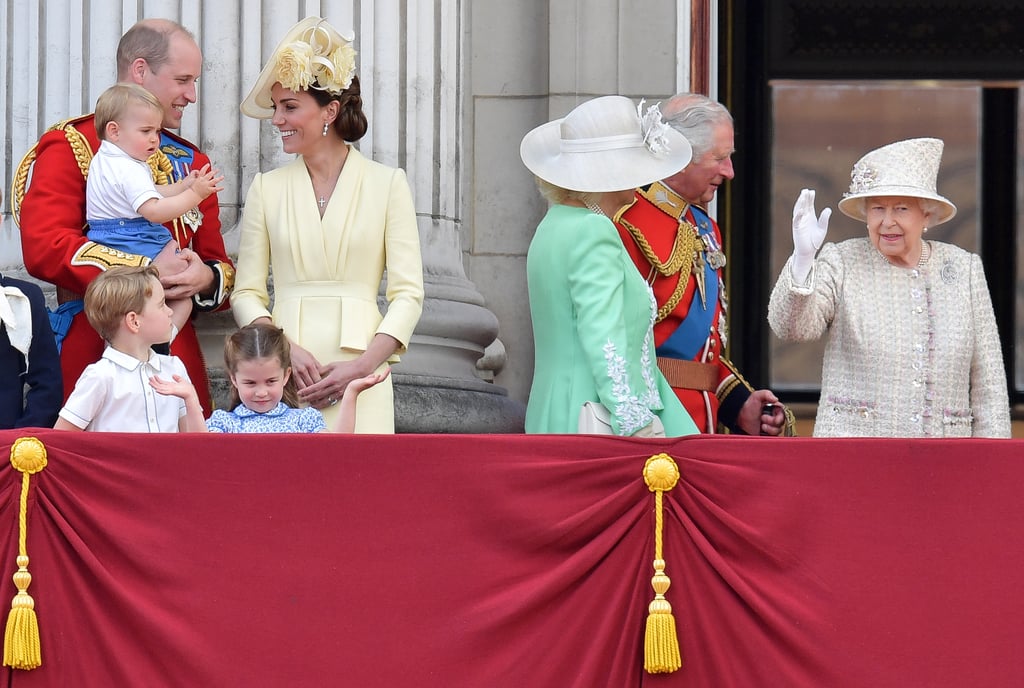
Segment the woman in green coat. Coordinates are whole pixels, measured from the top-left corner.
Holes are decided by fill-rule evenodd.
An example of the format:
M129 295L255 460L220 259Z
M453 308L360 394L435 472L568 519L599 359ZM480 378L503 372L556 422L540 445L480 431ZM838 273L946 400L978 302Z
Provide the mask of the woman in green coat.
M543 125L526 134L520 147L523 162L537 178L541 192L551 205L532 239L527 258L528 283L535 344L535 368L525 423L529 433L579 433L582 409L587 402L595 402L606 410L611 433L628 436L654 436L663 425L665 436L696 434L698 429L657 368L652 333L656 307L651 290L626 253L611 219L632 201L634 189L678 172L690 161L691 147L683 136L664 124L655 105L644 112L623 96L606 96L582 103L564 118Z

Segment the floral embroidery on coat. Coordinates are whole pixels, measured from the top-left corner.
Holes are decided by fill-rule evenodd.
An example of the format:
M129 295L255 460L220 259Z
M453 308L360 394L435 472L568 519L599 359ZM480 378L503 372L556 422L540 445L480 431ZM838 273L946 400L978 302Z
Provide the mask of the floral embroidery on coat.
M612 392L616 402L613 412L619 422L619 428L622 434L631 435L652 422L654 418L652 408L659 409L662 405L655 375L653 373L654 366L651 356L653 345L653 325L657 310L652 289L648 288L650 300L650 320L641 351L641 366L644 388L639 394L633 394L625 359L617 353L615 344L609 339L603 348L609 378L612 382Z

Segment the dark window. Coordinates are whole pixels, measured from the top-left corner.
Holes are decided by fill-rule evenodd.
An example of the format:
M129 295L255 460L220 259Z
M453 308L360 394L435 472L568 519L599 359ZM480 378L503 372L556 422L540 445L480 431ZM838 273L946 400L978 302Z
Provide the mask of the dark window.
M736 117L736 178L724 192L719 212L729 251L733 359L753 384L772 387L790 401L818 401L822 346L783 343L774 338L766 321L768 295L792 247L790 227L793 202L802 187L817 189L817 207L832 206L829 241L866 233L865 227L836 211L853 163L867 151L893 141L920 136L941 137L946 143L937 189L959 207L957 217L928 236L981 254L1003 343L1011 403L1024 403L1024 345L1024 300L1019 275L1024 275L1024 165L1017 153L1024 148L1024 31L1024 7L1021 3L980 0L961 2L828 2L820 0L724 0L722 10L721 97Z

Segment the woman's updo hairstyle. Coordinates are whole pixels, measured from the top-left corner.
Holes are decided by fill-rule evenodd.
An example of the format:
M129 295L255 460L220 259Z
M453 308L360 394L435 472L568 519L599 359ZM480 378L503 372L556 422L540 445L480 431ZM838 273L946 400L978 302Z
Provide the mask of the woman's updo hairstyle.
M359 78L353 74L351 84L339 95L334 95L326 91L310 87L309 92L321 107L328 105L331 101L338 101L340 106L338 115L333 122L333 128L343 140L350 142L356 142L364 136L368 128L368 121L363 111Z

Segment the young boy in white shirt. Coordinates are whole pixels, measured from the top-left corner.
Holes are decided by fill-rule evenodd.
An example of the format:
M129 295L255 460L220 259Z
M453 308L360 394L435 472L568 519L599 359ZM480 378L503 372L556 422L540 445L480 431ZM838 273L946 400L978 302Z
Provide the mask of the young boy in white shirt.
M206 432L205 420L197 394L180 358L155 353L151 346L171 340L174 327L171 308L166 304L156 266L140 267L113 267L102 273L89 284L84 297L84 310L91 325L107 343L102 358L86 368L59 414L55 429L120 432Z
M162 252L189 251L181 247L163 223L175 220L197 206L211 194L222 190L219 172L207 165L175 183L155 185L148 159L158 150L164 108L154 95L137 84L119 83L105 90L97 101L95 112L96 133L102 143L90 162L86 191L86 216L89 227L87 234L89 239L105 246L153 260ZM170 302L178 329L183 328L191 312L191 299L177 299Z

